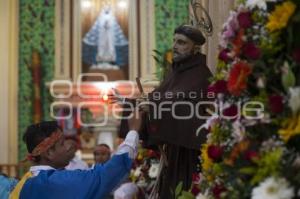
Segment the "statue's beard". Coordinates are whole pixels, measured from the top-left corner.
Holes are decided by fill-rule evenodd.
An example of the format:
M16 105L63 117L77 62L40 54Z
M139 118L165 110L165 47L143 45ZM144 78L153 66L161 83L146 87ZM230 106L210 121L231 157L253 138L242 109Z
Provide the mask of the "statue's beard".
M191 53L186 53L182 54L174 53L173 60L174 63L180 62L186 59L191 56Z

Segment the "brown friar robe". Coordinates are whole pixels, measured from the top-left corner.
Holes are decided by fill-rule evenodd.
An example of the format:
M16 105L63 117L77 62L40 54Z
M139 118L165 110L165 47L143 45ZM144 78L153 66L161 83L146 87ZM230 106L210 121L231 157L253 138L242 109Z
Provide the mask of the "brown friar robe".
M145 115L145 125L141 132L141 136L146 146L156 146L164 144L164 150L167 158L168 164L163 170L161 177L160 193L160 198L165 199L174 198L174 191L177 185L182 181L184 189L189 189L192 181L192 174L197 171L197 166L200 162L198 157L199 155L201 144L205 142L206 138L206 133L202 131L199 136L196 136L196 130L206 121L198 117L196 113L202 116L207 116L205 103L196 105L200 102L208 101L209 97L207 93L207 88L209 84L209 79L212 75L206 64L206 56L202 54L197 54L189 57L184 60L173 65L172 70L158 88L149 94L150 108L149 115ZM127 123L122 121L120 131L120 136L124 137L128 129Z

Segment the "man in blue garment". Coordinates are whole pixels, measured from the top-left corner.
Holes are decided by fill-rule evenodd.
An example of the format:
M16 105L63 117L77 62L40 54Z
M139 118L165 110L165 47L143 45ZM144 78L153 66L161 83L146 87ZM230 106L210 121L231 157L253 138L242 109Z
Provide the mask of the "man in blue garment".
M71 156L68 148L64 141L64 136L56 122L43 122L29 126L23 138L27 146L30 158L36 165L31 167L29 172L25 174L9 197L12 199L73 199L101 199L106 197L120 182L129 172L131 168L132 162L137 153L137 147L139 139L138 131L141 125L140 113L131 118L129 121L130 130L123 143L118 148L114 156L106 164L102 165L96 164L94 168L86 171L80 170L69 171L62 169L69 163Z

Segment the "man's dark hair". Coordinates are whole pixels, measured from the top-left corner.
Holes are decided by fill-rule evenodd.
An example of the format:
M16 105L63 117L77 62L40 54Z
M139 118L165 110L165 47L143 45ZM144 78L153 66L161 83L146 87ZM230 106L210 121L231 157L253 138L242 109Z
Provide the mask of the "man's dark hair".
M45 138L50 137L52 133L56 132L59 128L61 130L56 121L44 121L42 122L28 126L26 131L24 135L23 136L23 140L26 144L28 152L31 153L38 144L42 142Z
M198 45L203 45L206 41L206 40L201 31L194 27L190 25L181 25L175 29L174 34L180 34L184 35L190 39Z

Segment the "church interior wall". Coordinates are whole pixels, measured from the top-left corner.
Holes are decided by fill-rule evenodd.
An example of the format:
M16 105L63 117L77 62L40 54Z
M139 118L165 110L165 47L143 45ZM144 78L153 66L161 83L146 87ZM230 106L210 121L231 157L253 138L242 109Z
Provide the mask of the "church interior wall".
M34 82L31 69L32 59L32 52L35 51L39 53L41 62L40 81L41 112L39 117L43 120L47 120L51 119L49 109L52 99L49 93L49 89L46 84L52 81L55 77L55 65L56 35L55 30L57 1L53 0L13 0L11 1L1 0L1 19L6 27L11 27L6 31L2 31L1 34L1 66L3 69L1 73L1 96L11 96L1 100L1 150L0 154L2 162L9 162L14 163L24 158L26 154L26 148L22 142L21 138L26 127L34 121L33 117L34 113L34 100L32 96ZM170 49L174 27L189 21L188 5L189 1L165 0L149 0L150 3L140 4L140 9L145 9L140 13L146 21L151 21L146 25L144 21L140 21L141 33L143 36L150 29L158 30L147 42L147 38L142 36L141 39L146 41L141 45L142 49L149 45L148 41L153 41L152 48L164 53ZM213 37L209 39L208 45L204 47L203 51L208 54L208 62L212 70L215 64L215 54L218 35L217 31L221 28L223 21L229 13L228 11L233 5L234 0L227 1L221 0L213 4L207 0L202 0L202 2L209 11L217 28ZM147 56L143 58L140 64L151 66L145 69L141 68L139 72L142 76L155 73L157 69L155 65L150 60L153 54L147 50ZM126 36L130 37L129 30L130 26L124 22L124 15L130 16L131 13L124 12L116 14L121 27L124 31ZM130 69L129 76L135 76L138 74L136 69ZM70 73L76 69L72 67L68 69ZM145 55L145 51L141 51L142 53L141 57ZM214 50L207 51L208 47ZM116 4L117 0L111 1ZM213 8L217 6L218 10Z

